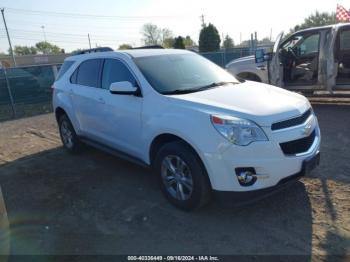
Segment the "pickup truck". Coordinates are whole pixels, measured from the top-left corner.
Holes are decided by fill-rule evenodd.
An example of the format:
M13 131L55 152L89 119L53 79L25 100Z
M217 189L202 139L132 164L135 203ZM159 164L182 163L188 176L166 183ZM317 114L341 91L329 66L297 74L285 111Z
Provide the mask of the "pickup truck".
M338 90L350 90L350 22L326 26L311 28L296 32L287 37L283 38L283 32L279 34L272 50L260 49L256 50L255 56L244 57L230 62L226 65L226 69L237 78L267 83L287 89L307 93L312 93L318 90L327 90L331 92Z

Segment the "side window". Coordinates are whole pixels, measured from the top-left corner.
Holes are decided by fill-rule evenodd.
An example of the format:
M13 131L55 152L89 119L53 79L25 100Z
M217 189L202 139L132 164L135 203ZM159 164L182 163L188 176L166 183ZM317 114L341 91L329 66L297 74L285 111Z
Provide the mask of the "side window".
M70 68L75 62L76 61L65 61L61 67L60 67L56 80L59 80Z
M78 69L80 68L77 68L71 76L70 78L70 82L73 84L77 84L77 79Z
M103 59L91 59L93 60L89 60L82 62L77 71L77 75L76 82L77 84L92 87L99 87L100 71Z
M106 59L104 64L102 78L102 88L108 90L110 86L110 84L116 82L127 81L131 82L133 86L137 86L136 80L130 71L121 61L114 59Z
M342 31L340 35L340 49L341 51L350 50L350 31Z
M306 37L304 41L301 43L300 48L300 54L302 55L306 55L314 53L319 52L319 45L320 35L318 32L317 34L313 34Z

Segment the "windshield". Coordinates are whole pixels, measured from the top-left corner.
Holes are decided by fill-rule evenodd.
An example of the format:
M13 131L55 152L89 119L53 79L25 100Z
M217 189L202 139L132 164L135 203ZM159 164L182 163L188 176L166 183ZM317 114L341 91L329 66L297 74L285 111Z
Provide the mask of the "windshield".
M153 56L135 58L135 62L145 77L156 91L162 94L174 94L176 93L195 92L214 87L227 83L240 83L233 76L220 67L199 55L189 53L191 54L177 54Z

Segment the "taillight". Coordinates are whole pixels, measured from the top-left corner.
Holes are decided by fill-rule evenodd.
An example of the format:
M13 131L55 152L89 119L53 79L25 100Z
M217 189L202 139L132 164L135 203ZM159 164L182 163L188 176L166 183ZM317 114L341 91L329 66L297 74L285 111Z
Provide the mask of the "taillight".
M54 94L55 86L53 85L51 85L51 90L50 88L52 95Z

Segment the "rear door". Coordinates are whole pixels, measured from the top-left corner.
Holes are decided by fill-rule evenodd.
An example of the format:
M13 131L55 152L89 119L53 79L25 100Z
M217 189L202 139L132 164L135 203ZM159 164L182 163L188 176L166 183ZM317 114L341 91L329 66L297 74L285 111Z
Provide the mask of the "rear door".
M103 59L90 59L82 62L73 74L70 80L72 84L69 91L70 91L76 117L79 123L82 134L91 138L95 138L99 135L96 131L96 127L97 123L96 118L97 116L96 107L98 103L96 92L96 89L100 87L100 78Z

